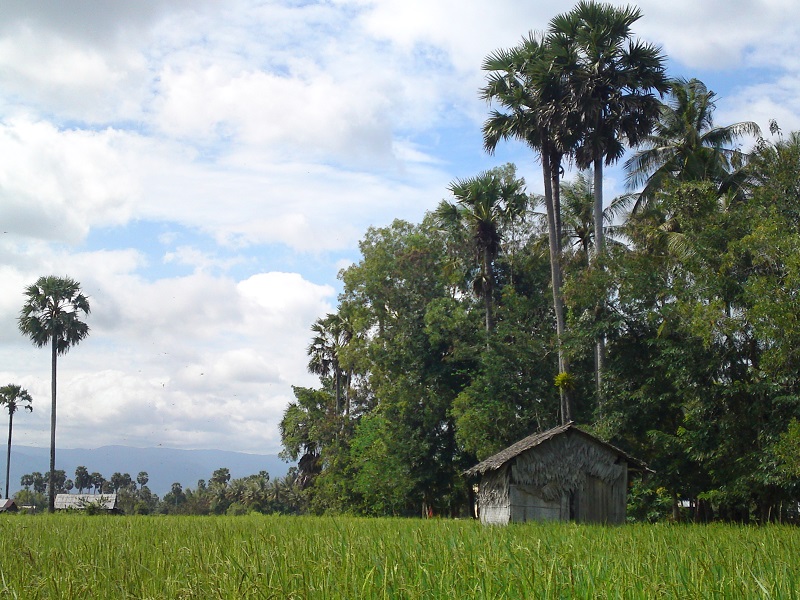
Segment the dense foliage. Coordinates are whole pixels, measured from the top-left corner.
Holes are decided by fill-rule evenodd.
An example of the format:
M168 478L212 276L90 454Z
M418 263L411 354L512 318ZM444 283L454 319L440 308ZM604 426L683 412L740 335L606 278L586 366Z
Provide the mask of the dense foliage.
M454 197L416 224L402 221L369 230L360 245L361 260L340 273L343 288L337 313L315 323L315 333L327 331L329 343L309 346L310 369L321 376L319 389L297 389L281 425L286 457L299 460L300 477L310 510L375 514L464 514L469 487L462 470L526 435L571 418L647 462L657 473L633 490L632 516L652 519L689 512L694 519L768 520L793 515L800 497L798 448L800 327L800 133L783 136L774 122L767 142L753 122L714 127L714 94L697 80L674 80L669 97L657 102L648 90L662 90L658 52L647 45L646 65L655 79L620 84L633 130L612 122L603 130L601 100L580 97L592 93L581 48L574 65L564 63L565 32L552 30L539 36L531 35L512 51L496 51L486 61L488 83L481 95L508 111L493 111L483 130L488 150L508 137L525 141L543 161L546 196L520 201L524 186L511 164L450 185ZM603 251L597 249L596 178L583 172L572 182L560 181L562 158L580 156L587 165L591 143L606 152L624 142L637 145L627 168L641 191L612 201L601 220L607 237ZM578 7L599 19L623 17L590 2ZM754 147L745 153L735 142L751 135ZM313 370L323 354L333 370ZM601 143L592 137L605 131L610 137ZM595 133L586 131L588 110ZM546 217L535 211L544 203Z

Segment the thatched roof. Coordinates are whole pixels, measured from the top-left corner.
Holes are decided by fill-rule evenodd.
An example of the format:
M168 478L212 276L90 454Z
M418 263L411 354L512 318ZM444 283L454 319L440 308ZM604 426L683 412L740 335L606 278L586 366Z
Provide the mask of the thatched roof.
M464 472L468 476L482 475L490 471L498 470L511 460L523 453L553 438L570 432L585 437L617 454L628 462L629 468L645 471L651 471L644 463L630 456L620 449L576 427L573 422L565 424L543 432L533 434L519 441L498 453L489 457L473 467Z
M54 502L56 510L67 509L84 510L87 506L92 505L105 510L116 510L117 494L57 494Z

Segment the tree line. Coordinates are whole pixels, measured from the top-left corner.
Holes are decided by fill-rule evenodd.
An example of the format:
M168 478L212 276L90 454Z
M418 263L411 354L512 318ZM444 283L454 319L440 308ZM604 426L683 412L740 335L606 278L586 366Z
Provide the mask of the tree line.
M148 488L149 476L145 471L139 472L134 480L130 474L116 472L106 479L100 472L91 472L84 466L78 466L73 478L68 478L64 470L56 470L53 476L54 488L53 499L57 494L88 493L97 495L116 494L118 509L125 514L176 514L191 515L267 513L297 514L305 510L298 486L296 469L290 469L286 476L272 479L266 470L246 477L232 479L228 468L220 468L214 471L209 481L199 480L195 488L185 488L178 482L172 484L170 491L161 498ZM21 489L13 496L18 506L25 506L40 510L48 506L50 473L33 472L22 476L20 480Z
M320 377L319 388L297 388L280 424L284 456L298 461L298 480L309 511L407 515L464 513L469 485L462 471L528 434L572 420L647 462L656 474L632 488L631 516L639 518L770 520L797 506L800 478L800 351L800 133L784 135L773 120L768 141L754 122L715 125L716 95L697 79L669 78L660 49L634 38L630 27L642 16L638 10L582 1L571 11L553 18L546 32L529 34L514 48L492 52L483 63L487 83L479 92L493 106L482 130L487 151L512 138L528 145L542 164L544 195L531 195L511 164L451 183L450 196L418 223L397 220L387 227L370 227L360 244L361 260L339 273L343 288L336 311L313 323L308 369ZM624 158L630 192L607 203L603 199L603 168ZM563 181L564 166L580 168L573 180ZM752 139L753 149L744 152L739 140Z

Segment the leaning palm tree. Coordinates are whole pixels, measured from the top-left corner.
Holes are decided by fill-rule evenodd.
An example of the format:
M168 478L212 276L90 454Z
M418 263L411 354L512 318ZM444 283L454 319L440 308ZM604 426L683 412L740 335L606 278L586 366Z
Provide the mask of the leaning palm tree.
M492 110L483 127L484 149L491 154L501 140L515 139L527 144L541 158L547 219L552 288L557 337L559 372L568 376L570 364L563 345L566 326L561 274L562 244L559 191L563 157L574 147L576 130L573 113L567 112L567 90L560 75L552 69L554 58L549 41L541 35L530 33L519 45L511 49L496 50L485 59L482 67L487 73L487 83L481 90L481 98L498 105L504 110ZM560 385L562 423L572 419L571 401L568 388Z
M502 235L501 228L522 216L527 208L528 197L524 190L524 181L513 177L502 177L499 172L493 170L468 179L456 180L450 184L449 188L455 198L455 203L443 200L435 211L435 216L441 226L450 227L466 226L479 254L480 273L473 283L473 288L478 295L482 297L484 304L486 333L490 336L494 329L493 305L495 281L494 264L501 250Z
M747 163L747 155L733 145L739 139L746 136L760 136L760 129L756 123L747 121L716 128L713 122L716 95L697 79L672 81L669 101L661 105L660 116L653 133L642 140L642 149L635 153L625 164L628 187L632 189L643 187L633 208L633 212L638 211L647 203L670 181L690 182L710 181L717 185L721 193L737 188L744 180L742 167Z
M54 512L54 490L57 381L57 357L67 351L88 336L89 326L81 320L81 314L88 315L90 311L88 299L81 291L79 282L67 277L47 276L40 278L24 290L27 299L20 313L18 323L20 331L29 338L38 347L51 346L51 411L49 493L49 511Z
M9 415L9 424L7 454L5 496L5 498L9 498L10 465L12 438L13 417L16 411L22 408L32 413L32 399L28 391L18 385L10 384L0 388L0 406L5 405Z

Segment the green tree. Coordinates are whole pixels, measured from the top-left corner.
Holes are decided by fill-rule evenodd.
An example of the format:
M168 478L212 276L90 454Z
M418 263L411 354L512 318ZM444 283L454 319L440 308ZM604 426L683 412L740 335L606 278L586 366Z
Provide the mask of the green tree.
M19 330L39 348L51 344L51 395L50 473L55 474L56 435L57 355L64 354L72 347L88 336L89 326L81 320L81 314L88 315L91 309L87 297L81 292L79 283L67 277L46 276L40 278L25 290L26 300L19 317ZM54 481L50 480L49 485L51 492L48 502L49 511L54 513Z
M560 179L563 158L577 144L575 114L568 111L568 90L559 74L552 68L553 56L550 40L532 33L515 48L496 50L485 59L482 67L487 73L487 83L481 90L481 98L502 107L504 111L492 110L483 127L484 147L491 154L501 140L515 139L525 143L541 157L544 182L544 198L547 216L552 290L557 336L559 372L569 374L569 359L563 347L566 324L561 271L562 248L560 196ZM572 420L572 403L568 389L560 387L562 422Z
M9 425L7 450L6 473L5 498L9 498L10 464L11 456L12 438L13 416L21 407L32 413L32 399L29 393L18 385L12 384L0 387L0 406L4 405L9 415Z
M665 73L664 58L657 47L634 38L630 27L641 18L641 11L633 6L618 7L589 0L581 2L569 12L551 19L549 32L554 51L553 69L563 74L570 92L569 109L577 113L579 125L576 132L578 139L574 152L576 164L581 168L592 168L594 175L594 241L595 255L600 258L605 248L603 185L603 167L617 162L625 152L625 142L634 146L651 131L659 113L660 103L653 93L665 94L669 86ZM605 356L605 336L599 335L595 344L595 373L598 404L602 404L602 375ZM604 310L606 300L604 291L597 299L597 312Z
M343 413L345 417L349 417L350 411L350 385L352 377L352 369L344 367L343 353L353 338L352 324L343 316L339 313L332 313L316 320L311 328L313 336L307 351L309 358L308 371L323 378L332 377L335 391L335 413L337 417Z
M140 487L141 488L143 488L149 481L149 477L148 473L144 471L140 471L137 476L136 480Z
M77 486L79 493L83 493L83 489L90 489L93 485L91 476L85 466L78 466L75 471L75 475L74 482L76 488Z
M370 230L361 244L362 259L341 274L345 287L340 301L360 317L360 325L367 334L358 352L364 361L363 371L368 373L372 404L370 414L379 413L371 427L357 427L349 445L371 448L372 464L358 463L358 472L379 473L374 466L388 456L393 463L392 471L406 474L410 485L402 489L403 499L398 509L397 497L391 504L402 514L419 514L424 505L440 513L449 513L461 507L464 488L459 473L464 459L455 441L455 423L450 411L452 400L465 383L481 340L479 320L483 314L482 307L469 292L470 271L472 248L462 237L443 230L430 213L418 226L396 220L390 227ZM386 438L386 452L375 441L375 430L380 427ZM353 461L342 459L342 468L353 469ZM449 331L463 332L463 339L454 340ZM365 503L359 507L367 513L374 508ZM352 451L340 455L352 459Z
M503 175L502 171L497 170L485 172L475 177L452 182L449 187L457 202L442 201L434 214L441 225L450 227L465 225L479 253L480 271L479 276L474 280L473 288L478 295L483 298L485 315L485 327L488 336L494 331L495 262L501 251L502 243L501 229L504 224L512 222L522 217L527 209L528 197L524 190L524 180L515 178L513 171Z
M71 480L67 479L65 471L58 469L52 474L49 472L44 475L44 480L48 482L48 495L49 494L54 496L61 493L67 493L67 482L71 487L73 484Z
M660 103L653 93L664 94L669 88L664 65L665 60L658 47L633 38L631 26L642 17L640 9L631 6L619 7L590 0L580 2L570 11L552 19L548 31L554 50L553 68L565 77L570 92L569 109L578 113L580 126L574 155L579 168L593 168L595 250L602 255L604 243L603 167L619 160L625 152L625 142L633 146L651 132L659 113Z
M224 468L215 469L208 483L214 486L223 487L223 488L227 486L231 478L230 472L228 468Z
M91 480L91 484L94 489L94 494L102 493L104 484L106 483L106 481L102 474L98 472L92 472L90 475Z
M308 388L292 387L296 399L287 406L279 426L283 448L281 455L284 459L298 461L299 477L299 484L301 488L309 487L321 469L320 458L322 453L333 441L336 429L331 420L332 402L331 394L323 390L313 390Z
M676 79L671 84L669 101L661 105L660 115L653 133L641 140L642 148L626 161L627 183L631 190L643 187L634 206L634 212L655 197L657 191L664 189L668 181L692 182L710 181L717 184L720 194L730 189L736 190L743 181L742 168L746 163L747 155L733 145L739 139L746 136L760 136L760 129L755 122L745 121L722 127L715 127L713 120L716 94L697 79Z
M111 475L110 482L114 493L118 493L122 489L130 488L133 483L133 481L129 473L124 473L116 472Z

